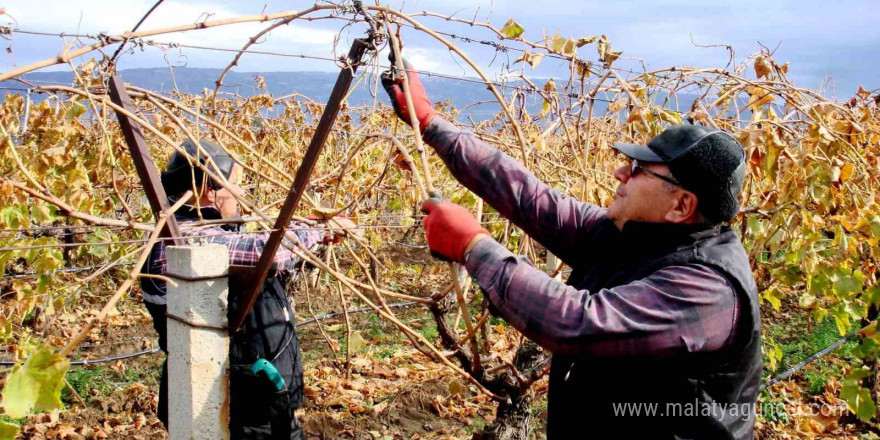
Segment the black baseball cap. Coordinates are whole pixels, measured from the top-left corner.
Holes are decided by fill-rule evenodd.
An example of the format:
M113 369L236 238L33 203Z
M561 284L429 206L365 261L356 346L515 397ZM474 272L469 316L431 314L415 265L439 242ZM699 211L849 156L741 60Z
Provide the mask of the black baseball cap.
M208 163L208 156L214 162L223 177L228 179L232 172L235 162L229 154L215 143L207 140L199 140L199 146L188 139L180 144L186 155L176 150L169 159L165 171L161 173L161 182L166 192L167 196L171 197L179 195L192 188L193 179L198 185L204 180L204 172L199 168L191 164L187 156L194 158L198 157L199 163L207 165L209 170L214 170ZM215 190L222 188L221 184L209 178L208 185Z
M622 143L615 143L614 148L630 158L643 162L662 163L667 164L673 177L680 183L682 188L694 193L698 200L698 209L708 222L716 224L728 221L734 218L740 209L739 196L745 174L745 151L738 141L728 132L693 125L674 125L653 138L645 145Z

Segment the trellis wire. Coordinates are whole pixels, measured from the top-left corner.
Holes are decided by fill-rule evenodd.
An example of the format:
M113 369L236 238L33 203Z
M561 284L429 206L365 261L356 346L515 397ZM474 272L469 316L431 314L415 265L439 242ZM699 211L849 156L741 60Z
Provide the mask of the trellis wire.
M127 240L96 242L58 243L17 247L13 246L7 247L0 247L0 252L5 252L36 249L59 247L102 246L108 246L122 244L128 244L143 243L149 241L148 239L136 239L134 240ZM412 225L361 225L353 227L324 227L284 228L288 231L301 231L305 230L324 231L347 230L382 229L409 229L417 226L417 223ZM276 229L265 229L265 230L249 232L240 232L234 231L223 233L200 236L196 235L183 237L197 241L200 238L206 238L214 236L220 236L250 234L261 234L274 231ZM494 221L485 221L479 223L484 225L491 224L505 223L507 220L496 220ZM170 237L160 237L156 241L166 241L175 239Z
M144 40L144 44L156 47L174 48L178 47L202 50L242 53L293 58L338 62L336 58L324 57L315 55L299 54L242 49L224 48L200 45L194 45L171 42L159 42L151 40ZM494 86L506 89L516 89L530 94L543 93L548 95L578 99L586 99L609 103L613 103L614 101L598 97L583 96L579 93L566 93L555 91L541 91L535 90L530 87L515 86L494 81L488 82ZM452 80L482 84L487 84L486 81L476 78L446 74L423 70L413 69L412 71L426 76L443 78ZM438 31L438 33L466 42L488 45L516 51L525 52L526 50L503 45L487 41L476 40ZM75 36L98 40L98 37L86 34L72 34L39 32L14 29L10 32L61 37L66 36ZM614 70L639 75L647 73L632 70L615 68ZM664 110L682 115L689 113L665 107L656 107ZM562 60L567 60L567 58L548 52L545 56ZM379 68L386 69L390 66L379 65ZM591 72L598 75L601 71Z

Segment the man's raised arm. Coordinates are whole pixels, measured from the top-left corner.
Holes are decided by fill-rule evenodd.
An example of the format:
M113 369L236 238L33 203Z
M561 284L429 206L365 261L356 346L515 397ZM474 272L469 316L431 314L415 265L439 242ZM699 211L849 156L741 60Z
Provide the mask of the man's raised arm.
M582 241L591 225L604 216L604 209L591 204L580 202L553 189L541 181L519 162L479 139L471 132L460 129L437 115L431 104L416 72L406 63L412 99L425 141L433 147L456 179L557 256L570 264L577 258L578 243ZM384 75L382 81L397 114L404 121L409 123L408 111L402 88L392 76Z

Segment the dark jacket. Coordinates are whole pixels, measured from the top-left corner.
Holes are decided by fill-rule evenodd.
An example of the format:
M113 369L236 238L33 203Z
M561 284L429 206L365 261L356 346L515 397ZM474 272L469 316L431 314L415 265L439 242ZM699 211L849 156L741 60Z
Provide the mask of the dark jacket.
M597 291L640 279L664 267L693 263L707 264L727 278L736 292L740 305L735 334L731 344L717 352L693 352L667 358L598 358L587 355L576 357L555 356L551 367L548 430L548 439L600 437L589 435L591 422L609 424L618 438L688 439L752 439L756 401L761 371L760 322L756 288L747 256L737 235L728 227L708 229L659 224L629 223L621 233L610 220L594 229L591 247L607 250L589 266L575 268L567 283L579 288Z

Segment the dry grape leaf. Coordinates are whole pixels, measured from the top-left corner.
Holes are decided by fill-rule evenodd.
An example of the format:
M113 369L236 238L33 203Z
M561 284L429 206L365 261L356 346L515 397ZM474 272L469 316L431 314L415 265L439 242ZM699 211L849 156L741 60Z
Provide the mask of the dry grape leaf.
M256 77L256 81L258 89L266 90L267 88L264 77L261 75L257 75Z
M761 87L751 87L751 86L746 89L750 96L748 105L753 111L757 111L761 107L766 104L772 103L775 99L768 89Z
M611 50L607 51L605 55L605 59L603 61L607 67L608 66L609 66L615 61L622 55L622 51L609 51Z
M570 55L574 54L577 48L576 44L577 42L573 38L569 37L566 41L562 48L561 53L565 55Z
M682 118L680 113L673 112L662 108L655 108L656 116L661 120L668 123L677 125L683 123Z
M607 39L607 36L603 34L599 39L597 43L597 49L599 60L604 63L606 67L610 65L621 56L622 52L620 51L612 51L611 46Z
M449 381L448 388L451 394L454 395L464 394L468 391L466 386L456 379L454 378Z
M550 40L549 45L551 50L558 53L562 53L564 47L569 40L564 37L559 36L558 30Z
M86 112L86 108L82 103L75 102L66 110L65 117L69 119L75 119L77 118Z
M851 163L846 163L841 169L839 179L840 183L844 183L847 181L853 176L854 172L854 165Z
M612 113L616 113L623 109L626 105L627 101L626 98L620 98L611 103L608 107L608 111Z
M331 218L333 214L337 212L334 208L320 207L316 207L311 210L310 214L315 216L318 220L327 220Z
M607 36L603 34L597 42L597 47L598 59L603 62L605 61L606 52L611 48L607 40Z
M579 48L585 45L593 43L599 41L600 36L593 36L583 37L579 38L576 42L576 46Z
M2 393L2 404L8 417L21 418L32 412L50 412L62 408L60 396L64 376L69 366L68 360L54 351L50 347L42 346L23 363L15 366L9 376Z
M543 87L543 90L548 93L554 94L557 93L557 87L554 80L552 78L547 81Z
M874 337L877 333L877 329L878 323L875 319L867 326L859 330L858 329L858 334L863 337L867 338Z
M401 170L406 171L413 172L412 167L410 163L407 159L405 155L399 151L395 155L393 160L395 165Z
M588 61L589 62L578 62L577 65L578 72L582 79L585 78L589 78L591 74L592 63Z
M544 55L539 53L532 53L528 51L524 51L526 52L519 58L514 61L514 64L520 62L527 62L534 69L542 60Z
M870 97L871 93L863 88L861 85L856 93L857 97L858 96L862 99L867 99Z
M506 38L516 38L524 33L524 28L511 18L505 24L500 31Z
M768 58L761 56L757 56L754 63L754 68L757 78L762 78L768 75L771 71L772 67Z
M379 403L373 406L372 410L374 414L379 414L384 411L387 407L388 406L388 402L387 400Z

